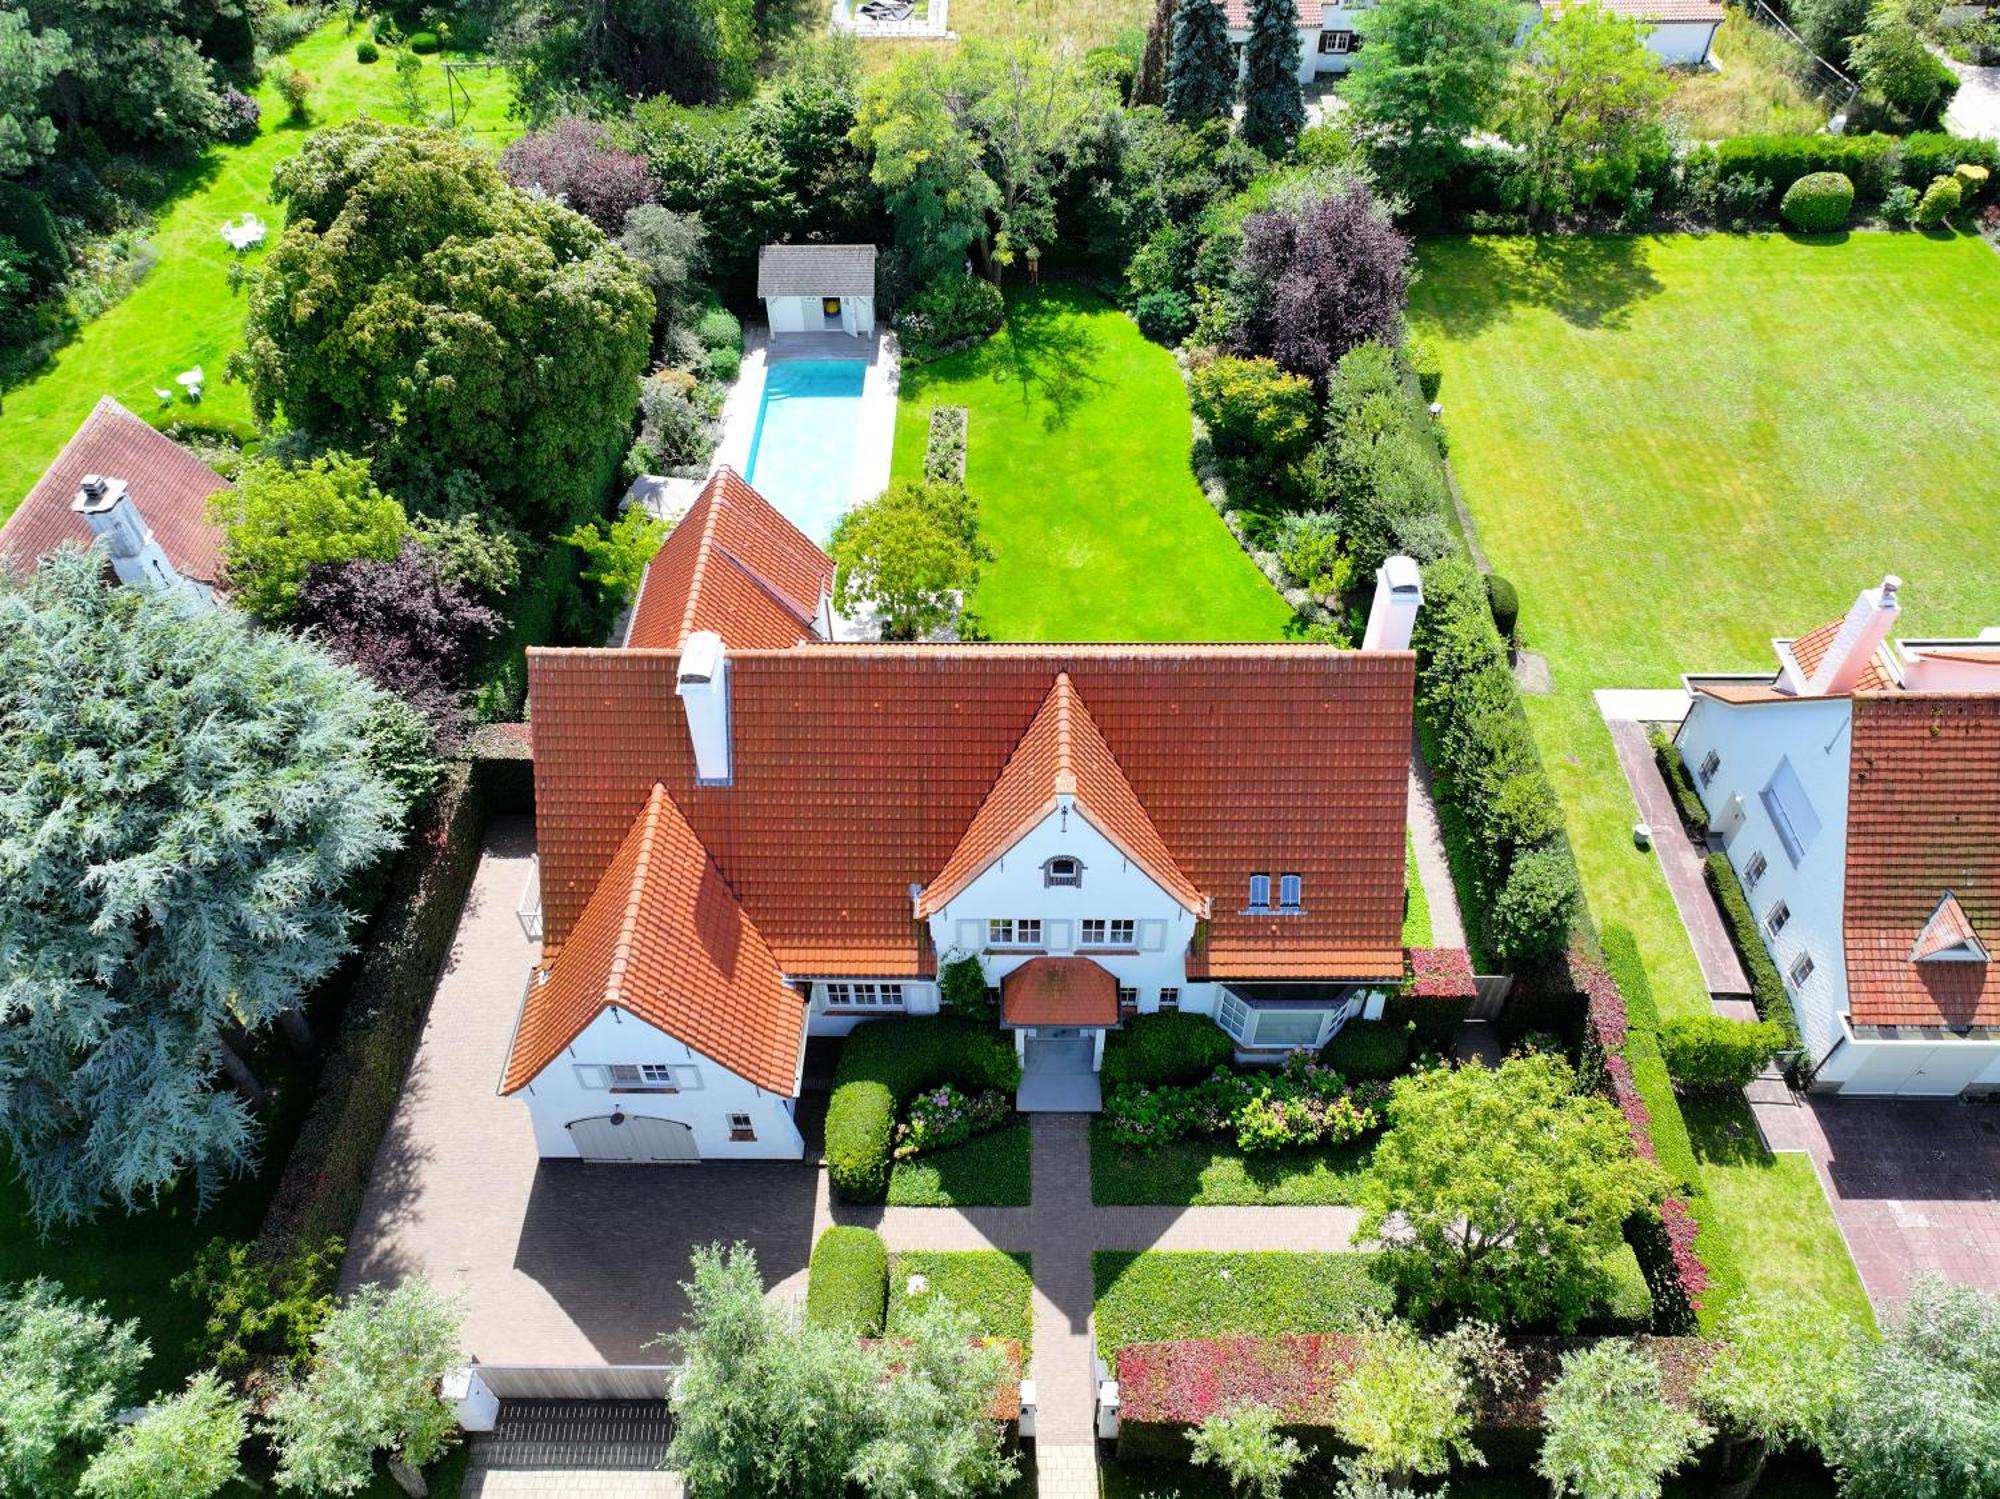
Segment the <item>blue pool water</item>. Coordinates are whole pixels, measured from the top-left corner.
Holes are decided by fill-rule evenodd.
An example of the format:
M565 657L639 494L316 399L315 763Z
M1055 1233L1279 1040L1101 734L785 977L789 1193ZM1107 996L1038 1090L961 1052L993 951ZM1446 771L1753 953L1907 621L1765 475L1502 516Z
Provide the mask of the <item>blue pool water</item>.
M850 504L866 363L860 360L785 360L769 365L745 478L804 533L824 545L836 519Z

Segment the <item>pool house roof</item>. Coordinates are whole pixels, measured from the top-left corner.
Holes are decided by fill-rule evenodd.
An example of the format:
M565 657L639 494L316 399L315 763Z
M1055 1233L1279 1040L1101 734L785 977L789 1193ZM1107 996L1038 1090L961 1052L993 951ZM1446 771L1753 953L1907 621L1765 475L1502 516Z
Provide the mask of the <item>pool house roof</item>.
M758 268L757 295L760 299L779 297L873 297L875 289L876 246L869 244L810 244L806 245L767 245L761 249Z

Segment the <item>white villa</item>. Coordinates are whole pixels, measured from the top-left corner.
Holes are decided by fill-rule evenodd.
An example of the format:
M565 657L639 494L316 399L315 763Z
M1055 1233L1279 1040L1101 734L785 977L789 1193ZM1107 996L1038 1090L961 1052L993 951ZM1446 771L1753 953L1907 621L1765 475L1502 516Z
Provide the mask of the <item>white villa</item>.
M870 244L764 245L759 254L756 296L764 302L772 335L827 332L867 338L874 330L876 246Z
M1795 639L1774 641L1777 673L1684 677L1694 703L1675 741L1759 923L1760 934L1792 998L1819 1090L1859 1095L1954 1096L2000 1090L2000 843L2000 629L1969 640L1889 640L1900 610L1898 578L1862 592L1846 615Z
M937 1011L939 965L965 955L979 960L1027 1070L1020 1098L1094 1096L1104 1036L1128 1015L1175 1008L1212 1015L1249 1056L1320 1043L1400 982L1413 655L1406 646L1422 593L1407 558L1385 567L1367 646L865 645L832 639L829 559L731 472L719 472L647 570L626 648L533 650L528 662L545 953L526 994L500 1090L526 1102L543 1157L632 1160L800 1156L794 1113L808 1037L842 1035L864 1019Z

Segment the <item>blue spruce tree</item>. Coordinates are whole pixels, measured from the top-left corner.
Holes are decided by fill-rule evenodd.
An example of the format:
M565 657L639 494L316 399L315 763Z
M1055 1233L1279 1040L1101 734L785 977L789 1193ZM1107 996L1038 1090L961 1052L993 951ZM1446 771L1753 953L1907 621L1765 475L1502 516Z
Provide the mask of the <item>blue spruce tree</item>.
M1305 116L1300 84L1301 46L1294 0L1250 0L1250 34L1246 48L1246 70L1243 83L1244 111L1242 139L1268 154L1277 155L1289 150L1304 125Z
M1228 117L1235 93L1234 62L1223 9L1215 0L1182 0L1175 13L1164 106L1168 119L1193 128L1211 119Z

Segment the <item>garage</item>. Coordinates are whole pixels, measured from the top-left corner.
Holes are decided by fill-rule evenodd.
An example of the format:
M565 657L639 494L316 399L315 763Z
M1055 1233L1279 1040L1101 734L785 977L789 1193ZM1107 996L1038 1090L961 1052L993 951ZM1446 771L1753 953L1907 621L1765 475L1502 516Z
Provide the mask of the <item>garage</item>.
M1818 1078L1822 1085L1835 1084L1842 1095L1950 1098L2000 1082L2000 1046L1977 1040L1869 1040L1850 1037L1823 1065Z
M573 1121L566 1126L583 1160L595 1162L636 1163L693 1163L700 1159L691 1128L677 1121L618 1112Z

